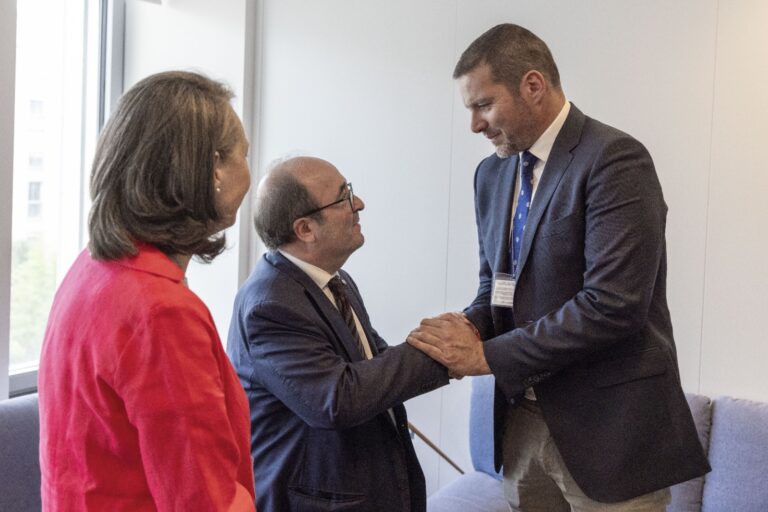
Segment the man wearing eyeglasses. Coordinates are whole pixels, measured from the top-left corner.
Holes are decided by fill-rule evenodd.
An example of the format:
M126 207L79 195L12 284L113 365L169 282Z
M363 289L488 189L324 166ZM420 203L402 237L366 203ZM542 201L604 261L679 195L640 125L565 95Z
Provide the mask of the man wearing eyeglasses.
M254 219L257 232L269 250L237 294L227 349L249 399L252 425L252 448L258 511L279 512L298 510L426 511L425 481L408 433L404 401L448 383L448 370L406 343L389 348L372 327L356 285L342 267L349 256L365 242L359 222L364 202L353 194L352 187L331 163L316 158L300 157L276 163L258 187Z

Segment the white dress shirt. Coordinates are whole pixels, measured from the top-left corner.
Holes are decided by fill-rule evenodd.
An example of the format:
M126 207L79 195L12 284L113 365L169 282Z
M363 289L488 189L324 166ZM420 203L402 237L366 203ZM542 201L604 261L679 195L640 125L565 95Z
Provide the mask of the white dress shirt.
M333 277L338 276L338 272L333 275L316 266L302 260L284 251L277 249L281 254L309 276L312 281L319 287L328 298L334 306L338 309L335 299L331 291L328 287L328 283ZM362 343L366 359L372 359L372 353L369 342L355 311L350 306L358 334Z

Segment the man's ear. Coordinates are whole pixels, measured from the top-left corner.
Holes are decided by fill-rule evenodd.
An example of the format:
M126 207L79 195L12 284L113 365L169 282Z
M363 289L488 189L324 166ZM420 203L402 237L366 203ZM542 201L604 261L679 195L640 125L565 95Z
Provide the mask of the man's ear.
M310 243L315 241L315 235L313 221L308 217L302 217L293 221L293 230L298 240L305 243Z
M545 78L542 73L536 70L530 70L525 74L521 80L519 93L521 97L536 104L541 103L547 88L547 83Z

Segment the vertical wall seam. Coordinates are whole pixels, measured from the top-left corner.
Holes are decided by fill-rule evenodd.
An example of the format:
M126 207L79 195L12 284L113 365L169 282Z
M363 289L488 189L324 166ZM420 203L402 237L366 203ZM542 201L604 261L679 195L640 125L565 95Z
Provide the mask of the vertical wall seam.
M443 310L447 312L448 306L449 261L451 233L451 214L453 166L453 138L455 122L455 101L452 100L453 88L453 79L448 80L450 94L448 96L451 100L451 109L448 136L449 143L448 152L448 190L446 234L444 268L445 269L443 298L444 296ZM440 420L438 424L438 443L441 447L444 443L443 434L443 413L445 406L450 383L449 386L441 389L440 394ZM454 16L453 50L452 56L456 55L458 31L459 5L459 0L454 0L455 7ZM438 489L442 487L442 469L445 463L438 457L437 478L437 483Z
M451 109L448 136L448 167L447 212L445 247L444 272L443 310L447 312L448 306L449 253L450 251L451 229L451 213L453 170L453 138L455 119L455 102L451 100ZM458 0L456 0L456 10L454 27L453 56L456 52L456 40L458 29ZM453 82L449 79L449 98L452 98L453 88Z
M702 277L699 351L697 391L702 393L702 378L704 343L705 313L707 281L707 269L710 215L711 186L713 170L713 153L715 122L715 113L717 86L718 53L719 43L720 9L720 0L715 1L715 23L714 50L712 78L712 93L710 119L709 164L706 186L705 220L704 227L704 256Z

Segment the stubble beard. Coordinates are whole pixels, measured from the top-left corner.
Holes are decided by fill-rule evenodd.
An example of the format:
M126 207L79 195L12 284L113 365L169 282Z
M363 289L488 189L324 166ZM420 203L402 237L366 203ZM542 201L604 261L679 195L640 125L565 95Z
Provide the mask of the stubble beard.
M517 132L518 137L514 140L510 140L508 136L504 135L503 141L499 144L495 146L496 153L499 158L507 158L513 155L517 154L530 148L533 143L538 137L525 137L525 131L521 130L520 132ZM530 139L530 143L526 142Z
M514 153L509 145L505 144L498 146L495 149L496 155L500 158L504 159L509 157L510 156Z
M510 157L510 156L519 152L516 148L514 148L510 141L505 138L503 142L495 147L495 151L497 156L502 159Z

